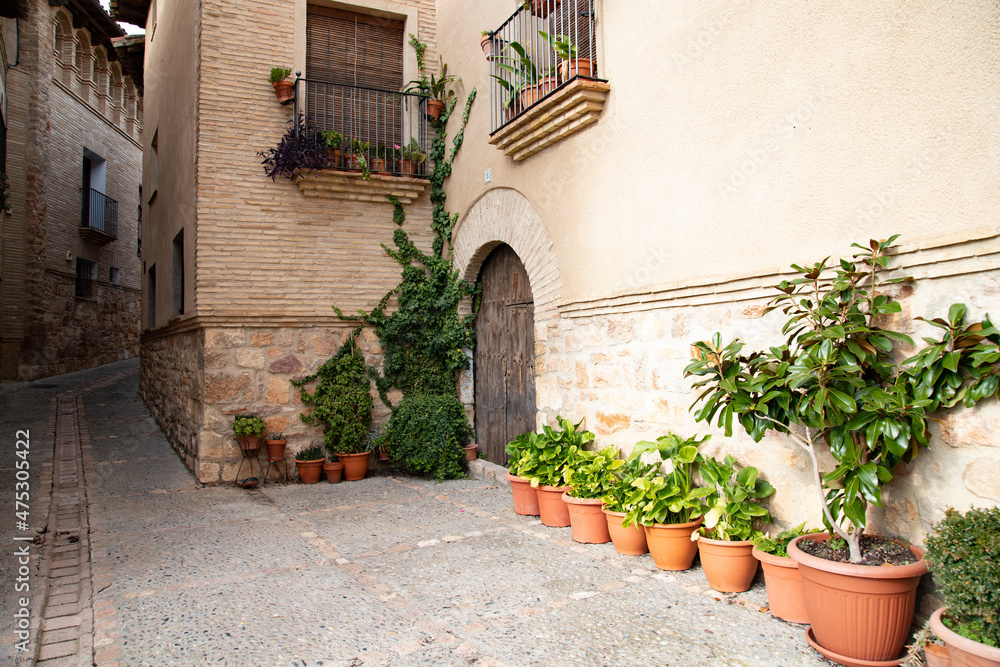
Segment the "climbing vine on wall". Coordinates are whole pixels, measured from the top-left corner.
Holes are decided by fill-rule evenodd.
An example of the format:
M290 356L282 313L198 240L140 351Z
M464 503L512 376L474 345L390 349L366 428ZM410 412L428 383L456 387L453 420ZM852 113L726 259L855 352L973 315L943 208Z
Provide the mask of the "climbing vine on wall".
M470 366L465 350L474 345L473 314L461 315L458 309L463 300L475 296L476 286L462 279L453 265L451 248L452 232L459 215L447 212L444 182L451 173L452 163L464 140L464 134L476 92L474 88L465 103L459 129L448 151L446 124L456 108L457 99L449 100L439 119L430 121L435 133L428 157L434 165L429 177L433 210L431 226L434 236L431 253L417 247L403 228L406 213L398 199L388 196L394 207L393 220L398 225L393 234L393 248L383 243L382 248L402 267L402 281L386 294L372 311L349 317L336 307L338 316L362 326L372 325L383 349L383 366L381 372L371 369L380 398L392 411L385 444L393 463L412 471L433 474L438 478L454 477L461 474L461 447L471 440L472 430L464 416L456 387L459 373ZM415 440L413 430L414 410L392 405L387 395L391 388L400 389L407 406L413 406L415 397L432 397L440 412L452 417L428 420L421 428L421 437ZM414 445L418 442L437 443L433 452ZM442 431L436 435L425 433L427 429ZM422 59L422 48L414 45Z

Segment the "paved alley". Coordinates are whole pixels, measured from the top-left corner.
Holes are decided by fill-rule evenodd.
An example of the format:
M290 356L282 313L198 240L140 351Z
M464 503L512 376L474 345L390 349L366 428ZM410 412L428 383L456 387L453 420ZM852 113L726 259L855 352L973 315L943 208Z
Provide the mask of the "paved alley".
M828 664L806 645L804 628L770 618L761 581L746 595L722 595L709 590L699 569L677 574L657 572L650 558L618 556L611 545L583 546L570 541L570 530L543 527L536 519L514 515L508 492L491 481L472 479L442 483L412 478L380 476L334 485L269 484L252 492L230 486L202 487L180 462L138 397L138 364L133 360L90 371L0 388L4 459L0 465L5 498L13 498L16 430L31 430L31 531L11 530L14 520L5 521L2 577L12 583L17 575L14 538L49 525L41 544L32 544L31 606L31 656L17 652L14 619L20 602L10 582L1 601L4 662L42 665L159 666L215 664L264 666L457 665L675 665L808 666Z

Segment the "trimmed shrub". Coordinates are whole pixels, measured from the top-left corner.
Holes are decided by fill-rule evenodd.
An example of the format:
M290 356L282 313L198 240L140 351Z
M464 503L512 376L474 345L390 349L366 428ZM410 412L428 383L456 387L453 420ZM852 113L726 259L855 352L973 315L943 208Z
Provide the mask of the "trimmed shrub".
M431 475L438 480L461 478L465 476L466 457L461 448L470 442L474 434L473 430L466 417L463 406L456 396L448 394L418 395L405 397L393 408L390 420L384 436L386 449L392 464L403 468L410 472Z

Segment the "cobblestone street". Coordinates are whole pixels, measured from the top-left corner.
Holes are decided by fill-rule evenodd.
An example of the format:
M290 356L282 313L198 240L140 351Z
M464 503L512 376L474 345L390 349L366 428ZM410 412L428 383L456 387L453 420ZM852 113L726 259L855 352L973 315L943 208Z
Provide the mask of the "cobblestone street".
M709 590L699 569L677 574L657 572L650 558L619 556L611 545L583 546L570 541L570 530L544 527L535 519L514 514L507 489L487 478L440 483L415 478L380 476L334 485L269 484L253 492L229 486L202 487L182 464L137 396L138 365L134 360L43 381L5 385L0 390L5 458L1 464L4 498L13 498L15 431L28 428L31 436L31 528L49 527L42 545L32 546L30 647L40 665L419 665L682 665L807 666L828 664L806 645L804 628L775 620L768 614L761 580L747 594L723 595ZM26 534L4 523L2 655L5 664L35 664L31 654L18 653L12 624L17 610L15 536Z

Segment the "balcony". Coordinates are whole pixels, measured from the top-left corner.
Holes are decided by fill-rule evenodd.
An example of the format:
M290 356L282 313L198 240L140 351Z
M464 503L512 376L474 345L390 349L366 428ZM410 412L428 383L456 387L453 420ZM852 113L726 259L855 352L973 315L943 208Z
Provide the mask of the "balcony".
M117 237L118 203L117 201L94 189L90 189L88 198L84 207L81 225L79 229L80 234L85 240L103 245L114 241Z
M295 179L304 196L384 202L386 195L395 195L404 205L415 201L426 188L429 171L427 156L431 140L427 115L427 98L422 95L299 78L295 83L295 118L301 118L309 132L318 132L330 141L325 169L309 171ZM364 169L361 158L370 173L370 179L363 178Z
M599 77L595 30L596 18L593 0L528 0L503 25L485 37L483 47L490 65L491 142L517 161L523 160L596 122L602 110L610 89L608 82Z

